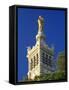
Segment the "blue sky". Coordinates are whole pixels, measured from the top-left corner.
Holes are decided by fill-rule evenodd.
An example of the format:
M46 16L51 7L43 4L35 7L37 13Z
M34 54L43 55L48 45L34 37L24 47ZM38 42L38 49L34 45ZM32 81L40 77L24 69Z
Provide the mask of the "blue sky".
M18 80L22 80L25 75L26 77L28 70L28 62L26 57L27 53L27 47L29 46L33 47L31 46L35 45L36 39L35 37L38 31L38 25L37 21L39 16L42 16L44 19L44 32L46 36L46 42L51 48L51 45L54 45L55 49L55 56L57 56L58 52L63 51L64 51L65 45L65 13L64 11L54 10L33 9L22 8L18 8Z

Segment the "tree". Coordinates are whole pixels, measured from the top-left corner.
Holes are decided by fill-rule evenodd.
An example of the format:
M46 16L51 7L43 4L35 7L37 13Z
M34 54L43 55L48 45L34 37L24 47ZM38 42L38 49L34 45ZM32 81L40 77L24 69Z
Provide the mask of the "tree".
M65 73L60 71L55 71L57 72L49 73L39 76L36 76L34 80L38 81L43 80L56 80L65 79Z
M57 65L58 71L65 71L65 53L64 52L60 52L58 56Z

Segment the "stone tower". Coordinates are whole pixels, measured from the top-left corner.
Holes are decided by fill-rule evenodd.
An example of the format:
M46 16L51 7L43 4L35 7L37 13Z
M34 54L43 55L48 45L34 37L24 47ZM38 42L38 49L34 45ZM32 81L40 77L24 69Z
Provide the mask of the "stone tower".
M53 47L49 48L47 44L45 42L46 36L45 38L44 30L43 25L44 27L44 21L43 17L39 16L38 19L38 32L36 36L36 42L35 46L31 47L33 48L29 47L28 46L27 51L28 65L28 79L30 79L34 80L35 76L39 76L43 74L44 76L44 74L52 72L52 63L54 55L54 48Z

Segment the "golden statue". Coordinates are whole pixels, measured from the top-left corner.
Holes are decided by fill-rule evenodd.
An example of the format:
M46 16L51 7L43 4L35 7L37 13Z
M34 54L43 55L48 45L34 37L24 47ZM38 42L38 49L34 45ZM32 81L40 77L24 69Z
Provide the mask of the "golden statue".
M43 30L43 28L44 20L42 16L39 16L38 21L38 29L41 33Z

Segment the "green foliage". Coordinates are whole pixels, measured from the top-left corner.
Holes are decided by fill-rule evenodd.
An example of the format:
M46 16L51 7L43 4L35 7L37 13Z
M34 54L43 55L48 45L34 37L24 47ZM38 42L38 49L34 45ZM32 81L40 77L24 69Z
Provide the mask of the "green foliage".
M49 73L44 75L34 77L36 78L34 79L38 81L41 80L58 80L66 78L65 77L65 73L63 72L58 71L58 72Z
M65 71L65 56L64 52L60 52L58 56L57 62L57 66L58 70L63 71Z

